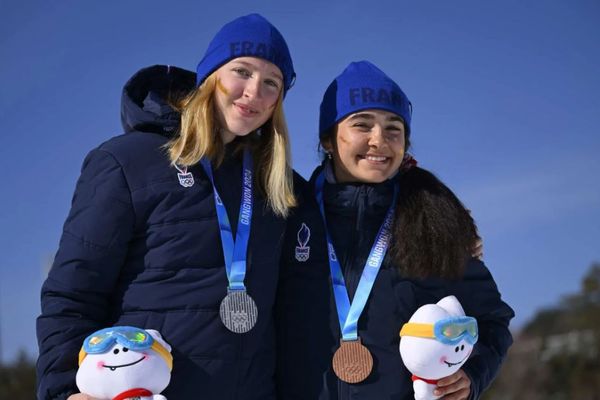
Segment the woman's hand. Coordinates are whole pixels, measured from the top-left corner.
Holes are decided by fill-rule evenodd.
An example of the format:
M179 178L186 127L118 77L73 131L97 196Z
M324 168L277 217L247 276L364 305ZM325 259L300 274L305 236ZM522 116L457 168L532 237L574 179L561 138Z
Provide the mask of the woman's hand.
M458 370L457 372L449 376L439 380L437 384L438 388L434 390L434 395L438 396L443 395L443 400L465 400L469 398L470 392L471 380L463 370Z
M76 394L71 395L66 399L69 400L97 400L97 399L82 393L78 393Z

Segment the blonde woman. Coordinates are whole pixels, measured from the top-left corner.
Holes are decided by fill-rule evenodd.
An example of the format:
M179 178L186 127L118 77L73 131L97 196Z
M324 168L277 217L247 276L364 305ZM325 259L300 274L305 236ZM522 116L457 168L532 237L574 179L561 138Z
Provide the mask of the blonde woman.
M42 288L42 313L36 324L40 351L38 363L38 399L83 399L91 398L78 392L75 382L78 352L85 337L100 328L122 325L158 330L171 346L174 360L171 382L163 394L169 399L274 399L274 333L272 316L284 219L295 202L289 156L288 135L282 107L283 98L296 77L286 42L277 29L260 15L253 14L230 21L216 34L194 73L173 67L155 66L141 70L126 84L123 97L122 120L126 134L108 140L90 153L85 160L52 270Z

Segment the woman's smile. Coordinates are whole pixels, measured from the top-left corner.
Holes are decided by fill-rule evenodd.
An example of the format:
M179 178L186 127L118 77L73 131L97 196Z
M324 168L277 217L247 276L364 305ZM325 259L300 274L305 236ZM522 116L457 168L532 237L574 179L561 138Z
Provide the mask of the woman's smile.
M395 175L401 164L404 155L405 145L405 129L401 118L397 115L388 111L376 109L369 109L348 116L338 123L334 137L323 140L323 147L332 155L335 175L338 182L358 182L377 183L385 181Z
M244 117L253 117L260 113L259 112L253 108L247 105L237 102L233 103L236 108L237 108L239 113Z

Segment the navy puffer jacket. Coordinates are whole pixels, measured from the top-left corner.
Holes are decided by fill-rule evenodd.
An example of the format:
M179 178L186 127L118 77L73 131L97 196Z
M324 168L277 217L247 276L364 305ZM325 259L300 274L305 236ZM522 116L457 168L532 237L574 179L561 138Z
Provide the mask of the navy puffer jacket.
M128 325L159 330L173 349L174 365L171 382L164 394L168 399L274 399L275 337L272 309L274 305L284 221L273 214L256 190L248 254L248 266L245 284L259 309L258 324L247 334L235 334L225 328L219 318L219 304L226 294L227 280L212 187L200 164L189 168L195 179L192 187L181 187L175 168L170 165L164 146L177 128L179 117L164 100L167 96L188 91L195 86L195 74L174 67L156 66L139 71L124 88L122 120L126 133L109 140L90 152L84 162L54 264L42 289L42 313L36 322L40 353L37 365L38 381L37 399L63 399L76 390L75 379L78 352L84 338L95 330L114 325ZM230 156L214 172L217 188L224 202L235 235L241 196L242 157Z
M471 357L462 368L472 380L471 399L477 399L496 374L512 340L508 325L514 314L511 308L502 301L496 285L489 271L482 262L473 259L468 263L464 277L457 281L437 279L414 280L403 277L389 257L385 258L358 324L358 333L363 343L370 351L374 360L373 370L366 380L357 384L350 384L340 381L332 370L332 358L339 345L341 335L331 283L324 226L314 195L314 180L320 169L314 173L310 183L303 185L300 207L290 216L284 242L278 299L278 398L286 400L318 399L323 400L369 400L374 399L413 400L414 396L410 374L403 364L399 352L399 332L402 326L421 305L436 302L448 295L455 295L461 303L467 315L478 318L480 337ZM354 296L366 260L392 199L393 184L389 181L381 184L342 184L326 183L323 194L328 226L341 266L351 301Z

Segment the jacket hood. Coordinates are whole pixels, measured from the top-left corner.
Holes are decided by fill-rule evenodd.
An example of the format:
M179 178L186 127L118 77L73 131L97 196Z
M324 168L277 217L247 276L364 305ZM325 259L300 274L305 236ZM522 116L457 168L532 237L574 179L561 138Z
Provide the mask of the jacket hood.
M140 131L157 133L167 136L171 136L176 132L180 122L180 114L169 105L169 101L177 100L195 88L196 74L180 68L162 65L154 65L140 70L131 77L124 87L122 95L121 108L121 122L125 132Z

